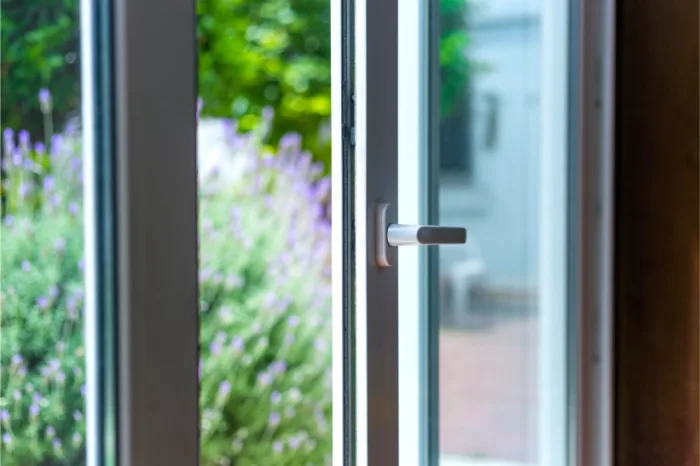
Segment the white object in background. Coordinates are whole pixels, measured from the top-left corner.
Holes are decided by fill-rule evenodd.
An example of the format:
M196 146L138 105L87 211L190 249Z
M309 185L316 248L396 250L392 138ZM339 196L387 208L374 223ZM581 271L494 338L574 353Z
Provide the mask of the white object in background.
M450 312L453 318L458 318L468 315L472 309L472 294L474 287L484 282L486 273L486 266L479 251L478 242L470 233L466 246L458 249L444 249L441 254L453 254L461 256L460 259L452 260L446 268L446 277L449 289L451 291Z
M483 281L485 273L485 266L482 260L476 257L472 258L469 257L454 264L449 270L449 280L452 291L452 313L454 317L468 315L472 309L471 298L474 285Z
M231 182L236 180L245 173L245 168L253 162L250 152L246 152L247 147L243 146L237 150L233 148L226 135L226 119L199 119L197 133L197 160L198 180L200 188L204 192L218 188L221 183Z

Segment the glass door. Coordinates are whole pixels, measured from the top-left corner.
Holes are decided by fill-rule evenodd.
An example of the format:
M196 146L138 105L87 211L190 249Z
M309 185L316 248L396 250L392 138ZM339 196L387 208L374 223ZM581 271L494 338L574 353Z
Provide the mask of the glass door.
M342 31L335 68L338 123L333 162L334 184L334 224L334 299L334 337L337 404L343 403L344 411L335 425L335 455L343 464L481 466L610 464L610 245L610 218L611 10L602 2L436 0L412 2L383 0L343 2L336 30Z

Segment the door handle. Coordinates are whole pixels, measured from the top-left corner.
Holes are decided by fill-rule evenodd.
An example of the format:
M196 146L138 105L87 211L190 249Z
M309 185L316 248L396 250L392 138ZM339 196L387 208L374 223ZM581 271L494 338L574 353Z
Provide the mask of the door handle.
M460 244L466 243L467 235L466 229L461 227L449 227L426 225L387 224L387 211L389 204L382 203L377 206L376 217L376 242L375 249L377 267L391 267L387 252L388 247L419 245L437 245Z

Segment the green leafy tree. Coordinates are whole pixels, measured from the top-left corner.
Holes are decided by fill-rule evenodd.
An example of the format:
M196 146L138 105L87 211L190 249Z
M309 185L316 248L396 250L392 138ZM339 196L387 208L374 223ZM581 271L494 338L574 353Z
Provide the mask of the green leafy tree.
M322 125L330 119L330 4L328 0L199 0L197 4L198 23L200 94L206 103L203 116L233 117L238 119L241 130L246 131L255 126L263 108L269 106L276 109L272 132L272 141L277 140L284 132L292 130L303 135L307 145L318 157L328 153L330 141L322 136Z
M2 48L0 63L0 117L3 127L24 128L40 139L44 129L43 117L37 97L38 89L51 88L53 95L54 115L61 124L69 114L79 112L80 81L79 76L79 0L40 0L28 2L21 0L1 0L0 5L0 37Z

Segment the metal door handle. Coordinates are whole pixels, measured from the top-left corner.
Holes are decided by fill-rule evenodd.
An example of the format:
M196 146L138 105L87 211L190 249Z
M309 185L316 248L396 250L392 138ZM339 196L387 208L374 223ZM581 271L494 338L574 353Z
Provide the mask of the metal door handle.
M465 244L466 240L466 229L459 227L450 227L423 225L412 225L390 224L387 229L386 240L390 246L425 245Z
M388 246L394 247L412 245L435 245L462 244L466 243L467 235L466 229L461 227L450 227L422 225L387 224L386 215L389 204L382 203L377 206L376 217L376 262L378 267L390 267L387 251Z

